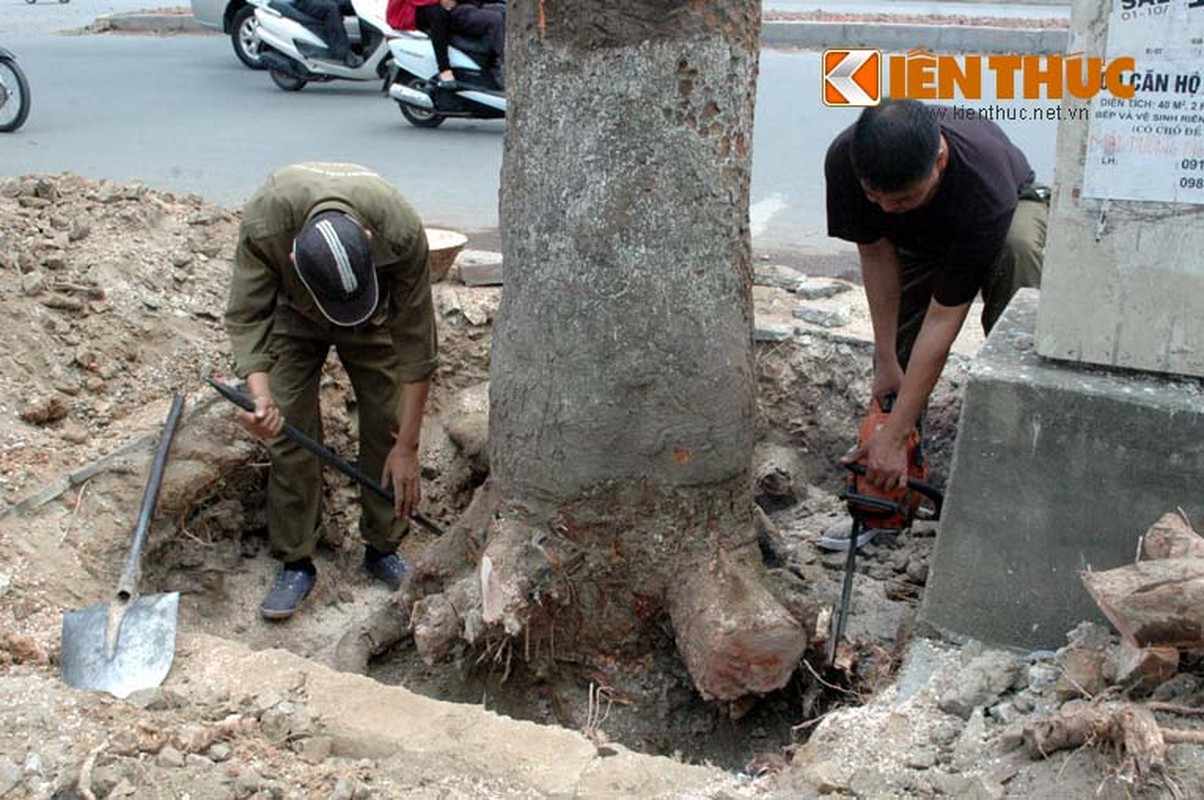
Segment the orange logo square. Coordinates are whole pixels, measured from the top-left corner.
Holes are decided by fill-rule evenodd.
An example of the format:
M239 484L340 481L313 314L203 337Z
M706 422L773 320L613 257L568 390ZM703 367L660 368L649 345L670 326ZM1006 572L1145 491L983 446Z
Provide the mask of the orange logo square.
M877 106L881 100L881 54L879 50L859 48L855 49L831 49L823 52L823 103L829 106L854 107Z

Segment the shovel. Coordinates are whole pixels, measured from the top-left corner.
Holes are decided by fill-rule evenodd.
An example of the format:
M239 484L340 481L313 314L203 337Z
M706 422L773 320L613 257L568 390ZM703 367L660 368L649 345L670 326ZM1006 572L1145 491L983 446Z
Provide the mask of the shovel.
M79 689L104 691L123 699L136 691L157 686L166 678L174 659L179 597L178 592L141 596L136 589L141 570L140 556L147 538L163 477L168 451L184 405L184 396L176 393L160 437L145 492L130 551L113 601L66 613L63 619L61 642L61 675L68 684Z
M393 505L395 498L392 489L384 487L322 444L286 422L281 431L290 439L321 458L342 473L389 502ZM206 382L228 400L248 412L254 412L255 408L254 402L246 395L227 385L207 377ZM437 535L442 535L443 529L420 512L414 511L410 516L415 522Z

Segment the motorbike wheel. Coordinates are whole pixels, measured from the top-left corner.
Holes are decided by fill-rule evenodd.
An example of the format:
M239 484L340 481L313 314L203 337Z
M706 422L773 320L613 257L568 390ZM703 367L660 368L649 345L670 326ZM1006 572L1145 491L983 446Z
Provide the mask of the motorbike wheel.
M281 89L285 91L299 91L307 85L308 81L294 76L290 74L277 69L269 69L269 74L273 82Z
M0 59L0 132L11 132L17 130L26 120L29 114L31 99L28 82L23 72L16 63L7 59Z
M230 34L234 51L239 60L250 69L261 70L266 68L259 56L259 42L256 32L258 23L254 13L256 7L248 4L236 13L230 25Z
M398 101L399 108L404 118L415 127L429 129L438 128L447 118L431 111ZM426 82L420 79L415 78L408 84L417 89L423 89Z

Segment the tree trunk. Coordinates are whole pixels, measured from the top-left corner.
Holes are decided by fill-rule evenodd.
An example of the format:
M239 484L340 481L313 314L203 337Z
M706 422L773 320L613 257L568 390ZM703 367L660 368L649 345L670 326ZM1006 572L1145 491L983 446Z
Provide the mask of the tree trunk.
M446 650L446 637L431 636L454 618L464 639L499 647L499 637L520 643L523 656L599 665L646 654L649 637L669 624L695 684L704 697L729 699L784 686L803 655L806 631L767 589L753 522L751 462L755 413L748 194L759 24L758 2L516 0L508 10L508 120L502 181L501 216L506 283L494 331L491 368L490 485L475 500L473 514L485 524L465 533L477 558L471 578L429 568L424 579L444 600L426 598L415 607L415 625L431 658Z
M1126 639L1142 648L1152 646L1191 649L1204 647L1204 558L1180 558L1140 562L1133 565L1100 572L1086 572L1083 577L1085 586L1103 613Z

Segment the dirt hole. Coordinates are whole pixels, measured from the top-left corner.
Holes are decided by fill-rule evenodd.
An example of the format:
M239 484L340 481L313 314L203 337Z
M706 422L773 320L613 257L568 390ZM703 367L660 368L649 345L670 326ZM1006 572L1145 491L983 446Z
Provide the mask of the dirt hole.
M789 683L778 692L733 703L706 702L699 697L678 656L667 618L650 640L646 655L636 663L618 665L603 678L572 663L545 675L529 668L519 640L494 647L456 650L448 662L426 664L408 637L369 662L368 676L440 700L476 704L506 716L585 731L600 742L617 742L632 750L742 771L756 771L808 736L813 724L830 709L861 702L889 680L913 628L936 527L922 524L902 534L875 542L861 554L848 633L856 656L841 669L829 668L822 652L810 652ZM279 647L333 666L338 639L391 597L360 569L357 489L331 469L325 472L323 538L316 557L320 580L302 610L289 622L270 624L259 619L256 609L278 566L268 555L263 491L267 466L265 453L248 443L243 454L222 467L209 489L183 507L171 531L157 534L150 582L183 592L180 624L260 648ZM819 550L814 542L825 527L844 518L844 507L836 495L842 478L832 464L855 434L860 394L868 390L867 353L850 345L818 338L761 350L763 414L754 464L758 502L771 524L761 542L764 559L787 606L809 614L836 604L845 556ZM469 414L479 414L485 386L461 381L440 387L424 438L428 515L450 525L484 477L477 456L448 435ZM322 386L327 444L341 454L355 451L354 402L345 376L332 360ZM403 554L413 562L435 538L417 527L401 546ZM945 424L955 405L937 402L929 424ZM930 455L937 476L945 471L945 453ZM219 418L230 410L219 403L205 413Z

